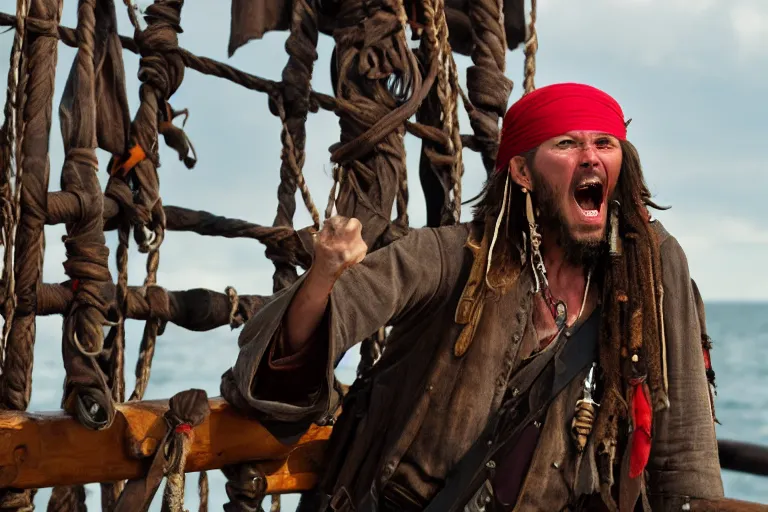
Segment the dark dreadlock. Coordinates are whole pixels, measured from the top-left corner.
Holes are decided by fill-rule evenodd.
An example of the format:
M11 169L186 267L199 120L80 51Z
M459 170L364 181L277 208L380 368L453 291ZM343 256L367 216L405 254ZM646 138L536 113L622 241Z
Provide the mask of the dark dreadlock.
M602 498L612 508L616 507L609 490L612 486L616 450L629 422L629 393L635 384L647 383L656 411L667 405L662 363L663 326L661 320L662 289L659 246L656 234L650 222L649 208L664 209L653 202L644 178L638 152L630 142L620 141L623 155L620 173L613 199L619 203L619 242L617 251L604 254L596 282L602 285L603 316L599 344L599 362L602 375L602 403L593 432L596 443ZM473 207L473 220L478 223L495 222L502 206L506 173L493 173L486 182ZM519 187L513 186L509 196L509 213L499 234L500 248L503 237L507 250L523 244L523 232L527 232L524 195ZM531 169L536 150L523 155Z

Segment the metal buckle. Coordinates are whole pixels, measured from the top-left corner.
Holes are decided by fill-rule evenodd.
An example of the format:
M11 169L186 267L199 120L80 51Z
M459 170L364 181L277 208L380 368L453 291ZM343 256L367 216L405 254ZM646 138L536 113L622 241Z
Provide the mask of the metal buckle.
M464 508L464 512L484 512L488 509L486 507L490 504L493 499L494 493L490 480L486 479L481 487L476 492L469 501Z

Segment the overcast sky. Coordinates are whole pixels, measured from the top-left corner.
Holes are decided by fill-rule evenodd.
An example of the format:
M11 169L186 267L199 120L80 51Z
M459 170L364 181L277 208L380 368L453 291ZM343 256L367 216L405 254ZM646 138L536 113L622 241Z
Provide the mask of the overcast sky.
M536 82L538 86L565 81L582 81L604 89L620 101L627 117L633 119L628 136L639 149L649 185L659 202L673 207L657 216L681 242L705 300L768 300L768 273L762 265L768 258L766 143L768 107L768 1L757 0L541 0L538 18L539 47ZM271 224L276 211L280 161L280 123L268 111L266 97L223 80L188 71L183 84L171 101L175 108L191 110L186 129L199 157L197 168L188 171L162 143L161 192L165 204L200 209L261 224ZM270 294L273 269L261 245L253 241L205 238L190 234L169 232L162 247L158 283L172 290L203 287L221 291L232 284L242 293ZM287 58L284 49L285 34L271 34L240 49L233 59L226 58L230 16L229 2L189 2L183 7L180 45L197 54L220 60L267 78L278 80ZM318 207L323 210L331 182L328 147L340 136L336 117L323 111L309 117L305 175ZM217 394L219 374L235 359L235 335L225 327L216 332L234 341L219 348L222 364L180 368L159 353L148 397L168 396L166 369L178 375L171 391L204 384L210 394ZM51 190L58 190L63 155L57 112L59 100L75 51L60 44L51 146ZM61 368L57 358L48 356L45 368L36 367L35 380L42 379L31 408L54 407L60 396ZM64 281L63 226L46 227L47 242L44 281ZM44 351L59 352L61 319L51 316L38 322L37 360ZM329 58L333 41L323 35L313 81L315 89L330 94ZM189 345L204 362L205 351L216 345L209 333L189 333L170 325L164 339L200 341ZM477 193L485 174L477 154L466 151L464 198ZM131 114L138 107L138 56L124 53ZM424 204L417 178L409 184L411 225L420 226L425 222ZM508 52L507 74L515 83L512 100L521 97L523 52ZM131 344L126 362L130 375L143 325L132 321L127 328ZM130 256L130 284L141 284L144 278L144 257L132 249ZM6 77L12 32L0 36L0 75ZM417 177L419 142L410 136L406 141L410 174ZM63 24L76 26L76 2L66 1ZM132 34L122 3L117 2L121 34ZM296 225L303 228L311 222L299 201ZM105 185L108 156L100 151L100 178ZM109 234L112 276L117 276L114 261L115 235ZM469 58L457 57L462 83ZM471 130L462 109L462 132ZM4 2L2 9L8 12L14 2Z
M647 179L657 201L673 208L658 215L687 251L691 270L706 300L768 300L768 276L759 263L768 260L768 229L765 225L768 176L764 169L768 112L766 68L768 61L768 3L762 0L590 0L581 2L550 0L540 2L536 85L580 80L604 89L617 98L632 121L628 136L639 148ZM187 132L198 152L198 166L190 171L161 143L161 192L165 203L199 209L270 225L276 212L280 159L280 123L268 112L266 97L222 80L188 70L183 85L171 101L175 108L190 108ZM170 232L161 251L159 283L173 290L201 286L219 290L234 284L240 293L270 293L273 267L263 254L263 246L253 241L204 238L190 234ZM183 10L180 44L195 53L226 61L230 8L212 8L208 2L187 2ZM335 116L324 112L309 117L305 175L321 211L331 185L328 147L338 139L339 130ZM277 81L286 60L283 33L276 33L242 47L228 63ZM63 227L48 227L45 281L63 281ZM330 93L329 62L332 39L322 35L313 82L315 89ZM479 190L484 173L477 154L465 151L464 198ZM51 189L58 189L63 154L57 115L52 136ZM421 226L425 221L423 197L417 179L411 179L409 212L412 225ZM138 105L137 56L124 53L132 114ZM522 93L522 51L508 52L507 74L515 83L512 100ZM60 45L55 110L75 51ZM417 174L419 143L410 135L407 141L409 170L414 178ZM142 257L132 251L130 283L139 284L144 277ZM76 10L71 2L65 7L64 24L75 26ZM123 6L117 3L121 33L131 34ZM299 197L298 227L310 223ZM462 83L469 58L457 57ZM100 152L101 178L105 184L107 155ZM0 41L5 56L13 37L7 32ZM471 130L461 110L462 132ZM0 73L6 76L8 63L2 58ZM108 237L114 255L115 237Z

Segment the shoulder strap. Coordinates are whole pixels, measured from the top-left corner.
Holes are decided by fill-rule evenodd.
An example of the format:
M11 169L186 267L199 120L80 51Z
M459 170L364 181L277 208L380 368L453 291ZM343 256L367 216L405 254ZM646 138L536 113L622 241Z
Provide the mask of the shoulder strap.
M443 487L424 510L424 512L444 512L461 510L466 502L484 480L484 468L489 459L502 447L507 440L514 437L517 432L540 414L563 389L585 368L594 361L597 350L597 341L599 330L600 308L597 308L587 320L569 337L561 335L552 349L541 354L516 373L510 381L508 388L512 390L518 390L517 394L513 393L518 399L507 403L492 417L481 435L448 475ZM549 395L542 401L534 405L522 421L517 422L512 429L504 429L509 433L498 439L496 433L505 414L512 408L516 408L528 395L528 391L541 375L553 375L545 370L554 364L554 377Z

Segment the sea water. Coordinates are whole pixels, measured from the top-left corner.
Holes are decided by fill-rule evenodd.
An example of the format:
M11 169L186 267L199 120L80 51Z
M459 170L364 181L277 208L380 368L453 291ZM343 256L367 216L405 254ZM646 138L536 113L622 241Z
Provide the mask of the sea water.
M768 304L708 303L707 308L708 329L714 342L712 354L717 384L716 412L721 425L717 426L718 437L768 445L768 353ZM219 395L220 375L236 360L238 332L225 327L206 333L190 332L169 324L164 334L158 341L150 380L145 399L167 398L180 391L193 387L204 389L211 396ZM35 411L59 409L64 373L61 360L60 339L56 335L61 323L59 316L39 319L33 378L33 393L30 409ZM768 504L768 478L724 471L723 480L727 497L759 502ZM142 322L131 322L128 327L128 348L126 352L127 392L131 392ZM220 471L209 471L209 510L221 510L227 498L224 488L226 480ZM346 383L352 382L359 357L354 349L337 368L339 378ZM197 473L187 475L186 506L191 512L197 509ZM99 485L87 485L87 503L90 510L101 510ZM38 510L44 510L50 493L49 488L38 491L35 501ZM298 501L297 495L289 495L282 498L282 511L293 511ZM161 487L150 510L160 511Z

